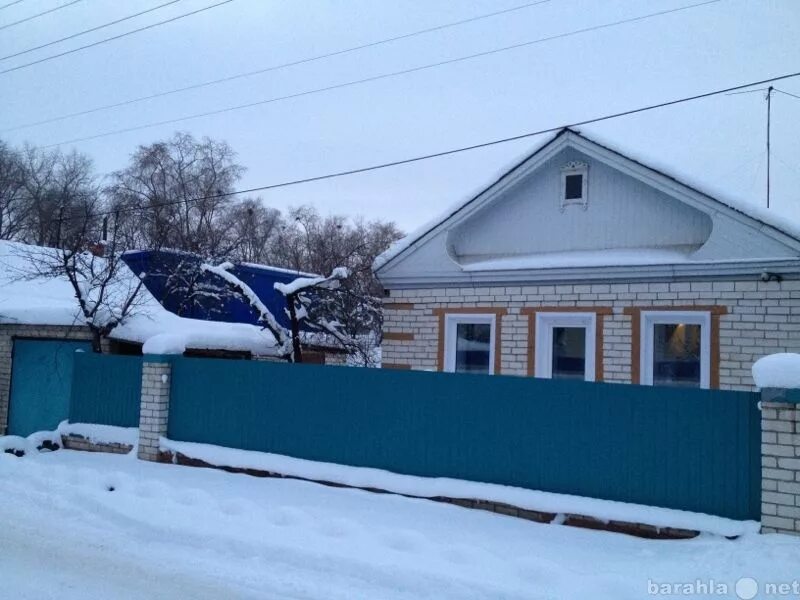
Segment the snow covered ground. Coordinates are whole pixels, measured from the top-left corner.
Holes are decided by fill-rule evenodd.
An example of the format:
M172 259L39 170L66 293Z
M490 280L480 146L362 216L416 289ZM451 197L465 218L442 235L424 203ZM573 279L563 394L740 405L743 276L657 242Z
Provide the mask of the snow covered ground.
M709 536L686 541L651 541L621 535L532 522L444 504L291 480L263 479L211 470L140 462L128 456L61 451L17 458L0 453L0 596L10 598L310 598L606 598L616 600L651 597L654 584L726 585L733 599L736 580L748 576L762 583L789 583L800 576L800 538L750 535L736 541Z

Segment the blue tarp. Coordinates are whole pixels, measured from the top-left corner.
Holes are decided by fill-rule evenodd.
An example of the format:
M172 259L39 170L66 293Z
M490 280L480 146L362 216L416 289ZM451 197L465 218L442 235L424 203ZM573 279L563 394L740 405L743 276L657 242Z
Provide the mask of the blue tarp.
M168 280L180 268L189 265L199 266L201 259L197 255L167 251L146 250L126 252L122 258L136 274L146 273L145 285L152 295L169 311L187 318L226 322L257 324L257 314L240 298L225 295L221 299L205 295L189 303L185 289L176 289L175 281ZM288 328L290 324L285 312L286 305L285 298L273 288L275 282L287 283L307 274L267 266L248 264L238 264L230 271L252 288L280 323ZM205 286L219 286L223 283L219 277L205 272L195 282Z

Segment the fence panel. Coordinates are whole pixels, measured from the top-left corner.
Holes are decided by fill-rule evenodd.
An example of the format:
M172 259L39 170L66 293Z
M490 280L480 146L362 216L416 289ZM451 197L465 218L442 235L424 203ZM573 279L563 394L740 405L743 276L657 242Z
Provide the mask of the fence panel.
M76 354L75 359L69 415L70 422L92 423L127 427L138 427L141 384L142 357L132 356L106 355L87 352Z
M683 389L496 376L462 375L202 359L178 358L174 360L168 434L171 439L206 443L349 465L373 467L411 475L449 477L709 513L739 519L760 518L760 432L756 393Z

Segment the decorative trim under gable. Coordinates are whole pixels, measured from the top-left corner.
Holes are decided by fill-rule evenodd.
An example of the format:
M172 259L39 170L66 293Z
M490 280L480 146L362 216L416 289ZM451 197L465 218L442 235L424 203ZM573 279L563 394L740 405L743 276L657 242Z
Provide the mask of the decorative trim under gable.
M437 359L437 371L444 371L445 335L445 318L447 314L492 314L496 315L495 326L494 373L495 374L501 374L502 334L502 317L508 313L507 308L485 307L462 307L452 308L436 308L432 309L432 314L438 317L438 336Z
M711 317L710 344L709 389L720 389L720 316L728 313L727 307L723 305L697 305L667 306L655 305L653 306L632 306L623 308L623 314L631 316L631 383L636 384L641 384L641 312L646 311L658 311L709 312Z
M521 309L520 314L526 316L528 320L528 341L527 376L535 376L536 316L537 312L556 312L595 313L596 317L595 322L595 382L603 382L604 374L604 349L603 345L604 315L610 315L614 312L610 306L544 306L540 307L525 307Z

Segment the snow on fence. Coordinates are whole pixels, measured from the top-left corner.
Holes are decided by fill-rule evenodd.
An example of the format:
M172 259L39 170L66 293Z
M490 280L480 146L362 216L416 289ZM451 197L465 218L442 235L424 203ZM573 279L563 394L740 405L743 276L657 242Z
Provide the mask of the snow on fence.
M73 423L89 423L120 427L138 427L141 390L142 357L136 356L102 355L88 352L78 352L75 356L69 413L69 421Z
M760 418L757 393L711 390L680 389L497 376L459 375L172 357L167 437L173 440L203 443L425 477L444 477L705 513L741 520L760 519Z

